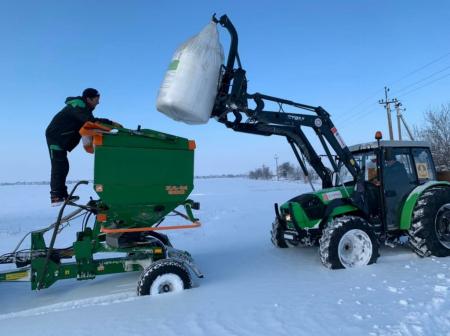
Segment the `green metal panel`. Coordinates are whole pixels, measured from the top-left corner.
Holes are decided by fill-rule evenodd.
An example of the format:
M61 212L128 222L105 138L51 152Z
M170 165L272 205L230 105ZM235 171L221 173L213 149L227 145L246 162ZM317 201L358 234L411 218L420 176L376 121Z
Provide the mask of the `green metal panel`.
M297 203L292 203L292 207L294 214L295 219L297 222L300 228L304 229L305 228L312 228L318 225L321 220L314 219L310 220L301 206ZM330 219L340 215L349 213L353 212L357 210L354 206L348 205L342 205L344 206L339 206L334 209L333 210L330 215ZM288 221L288 227L293 229L293 223Z
M413 211L417 201L421 194L427 189L433 186L442 185L446 186L450 186L450 182L440 181L430 181L414 188L409 195L404 203L401 214L400 225L400 229L405 230L409 229L412 221Z
M45 241L43 236L45 232L46 231L33 231L31 234L31 250L35 251L38 250L46 250L47 247L46 246Z
M152 248L143 253L139 254L137 258L132 256L127 257L107 258L95 260L90 260L86 259L85 262L71 262L58 264L52 261L48 262L48 270L46 274L42 288L47 288L59 280L75 278L78 280L86 280L95 278L96 276L126 272L130 272L141 271L145 265L149 265L153 261L163 258L163 254L153 252L158 248ZM33 290L37 290L39 280L44 266L45 258L37 258L32 261L31 272L31 286ZM22 269L0 274L0 281L19 281L30 280L30 277L23 279L22 278L26 277L27 269Z
M29 281L31 280L30 269L29 267L23 267L25 268L20 268L15 270L9 271L4 272L0 273L0 282L4 282Z
M74 242L73 246L75 254L76 259L92 259L93 255L93 250L91 241L88 239L83 239L82 241L78 241Z
M45 257L40 257L32 260L31 263L31 281L32 289L35 290L37 289L39 284L38 282L42 279L42 275L45 267ZM47 270L44 277L42 281L43 283L41 287L43 288L47 288L57 281L59 275L58 264L51 260L49 260L47 266Z
M345 198L349 198L353 193L354 189L354 186L340 186L338 187L328 188L320 190L314 193L315 194L320 198L325 205L329 204L329 203L335 199Z
M351 205L343 205L341 206L335 207L331 213L329 218L331 219L335 217L340 215L347 214L354 212L358 210L357 208Z
M312 228L316 226L321 221L316 219L309 219L306 213L299 203L295 202L287 202L281 205L281 209L284 209L287 214L291 205L293 214L293 215L300 228ZM327 205L335 199L347 198L352 195L354 188L353 186L349 186L345 187L338 187L323 189L310 194L316 194L324 204ZM355 211L357 209L355 207L347 205L337 207L333 210L330 216L332 218L338 215L346 213ZM292 221L286 221L289 228L293 229L293 225Z
M295 220L300 228L309 228L314 226L317 221L318 220L313 220L311 221L306 214L304 210L298 203L294 202L288 202L291 203L292 209L292 216L294 216ZM288 227L294 228L293 225L294 225L292 221L287 223ZM288 207L289 209L289 204Z
M137 134L130 131L103 134L103 144L95 147L94 172L95 189L102 201L109 209L106 213L108 220L103 226L107 227L120 220L120 227L140 227L151 226L187 199L193 188L194 164L194 150L189 149L189 140L149 130L142 130Z

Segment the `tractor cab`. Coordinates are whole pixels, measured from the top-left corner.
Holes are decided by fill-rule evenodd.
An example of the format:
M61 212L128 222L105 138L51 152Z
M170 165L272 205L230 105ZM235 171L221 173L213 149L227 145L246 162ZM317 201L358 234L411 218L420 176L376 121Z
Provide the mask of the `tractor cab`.
M430 150L430 146L427 142L415 141L381 141L356 145L349 148L364 173L369 211L373 217L378 217L380 222L384 222L388 231L395 230L400 227L400 217L404 202L413 189L427 182L436 180L436 172ZM344 164L339 164L339 173L336 179L336 186L343 183L347 185L352 183L352 178Z

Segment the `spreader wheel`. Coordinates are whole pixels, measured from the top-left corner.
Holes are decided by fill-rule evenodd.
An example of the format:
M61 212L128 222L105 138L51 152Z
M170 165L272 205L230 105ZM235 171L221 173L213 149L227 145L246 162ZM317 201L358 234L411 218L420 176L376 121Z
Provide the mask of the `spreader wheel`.
M148 267L142 272L138 283L137 290L137 295L155 295L173 292L178 292L192 287L192 280L188 270L181 262L171 259L163 259L155 262Z
M375 263L379 255L378 249L379 244L374 232L367 222L362 218L354 216L345 216L336 218L327 225L324 230L321 238L319 252L322 263L327 267L333 269L350 268L367 265Z

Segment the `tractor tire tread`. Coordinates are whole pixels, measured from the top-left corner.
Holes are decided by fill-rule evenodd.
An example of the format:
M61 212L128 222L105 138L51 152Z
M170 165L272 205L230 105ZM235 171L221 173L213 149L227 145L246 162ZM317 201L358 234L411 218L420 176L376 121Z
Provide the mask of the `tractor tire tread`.
M338 259L337 252L336 239L335 234L339 235L342 227L349 226L353 226L358 227L366 232L370 236L373 247L373 254L368 264L376 263L377 259L379 256L379 242L373 230L367 222L360 217L354 216L344 216L333 219L324 229L322 235L319 241L319 254L322 264L326 267L332 269L339 269L344 268Z
M409 244L412 250L420 257L426 257L432 255L441 257L450 255L450 250L442 245L437 238L435 230L435 217L438 210L442 205L450 201L450 187L444 186L433 186L428 189L421 195L420 195L413 211L413 216L411 226L408 232L409 240Z
M274 246L278 248L288 248L289 246L286 242L283 236L283 229L282 225L279 221L277 217L272 224L271 237L271 241Z

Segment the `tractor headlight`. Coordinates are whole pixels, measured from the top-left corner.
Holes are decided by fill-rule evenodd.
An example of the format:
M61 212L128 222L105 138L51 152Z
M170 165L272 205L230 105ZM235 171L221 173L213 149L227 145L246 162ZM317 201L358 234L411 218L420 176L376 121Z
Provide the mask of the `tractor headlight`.
M285 215L285 220L287 221L291 221L291 216L289 213Z

